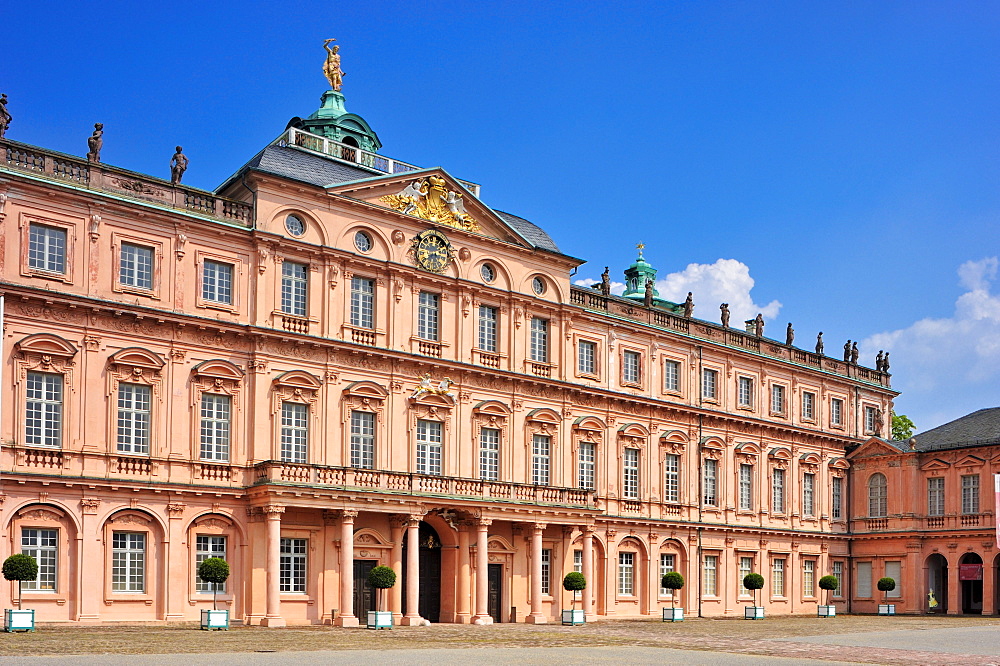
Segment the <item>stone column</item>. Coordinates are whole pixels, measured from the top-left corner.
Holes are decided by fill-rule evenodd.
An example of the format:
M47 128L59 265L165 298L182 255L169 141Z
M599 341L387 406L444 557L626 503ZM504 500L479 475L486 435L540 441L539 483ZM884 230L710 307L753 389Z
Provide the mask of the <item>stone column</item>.
M491 624L493 620L489 613L488 560L488 529L493 520L482 518L476 524L477 531L476 574L476 613L475 620L487 624Z
M354 627L359 626L359 618L353 613L354 593L353 569L354 551L353 547L354 533L354 520L358 514L358 510L342 510L341 515L340 579L340 610L335 625L345 627Z
M982 610L982 615L994 615L996 611L995 604L995 567L992 566L991 559L987 551L983 556Z
M959 565L960 557L953 553L948 558L947 606L946 613L950 615L961 614L961 582L959 579Z
M526 623L537 624L547 623L547 618L543 615L542 603L542 534L545 528L545 523L536 523L532 525L531 546L531 594L530 613L526 619Z
M261 626L268 627L286 627L286 621L281 616L280 585L280 526L281 514L285 511L285 506L269 505L262 507L262 511L266 517L267 530L266 587L266 614L261 622Z
M390 532L392 544L391 557L391 567L397 573L398 584L389 589L389 609L393 614L393 623L398 624L402 616L402 558L402 546L404 519L394 515L390 519Z
M472 574L470 560L470 543L469 524L464 522L459 526L458 535L459 544L458 554L457 605L456 603L457 613L456 622L463 624L470 623L472 618L470 582Z
M594 572L593 559L593 530L591 526L584 526L582 540L582 573L586 581L586 587L582 592L582 602L585 612L585 616L588 621L595 616L595 611L593 603L593 591L597 582L593 579Z
M417 626L422 624L423 620L419 614L419 530L420 516L411 516L406 524L407 532L407 559L406 564L407 584L406 595L407 611L400 623L404 626Z
M168 516L167 532L164 543L164 552L166 560L164 564L166 583L164 590L166 610L164 619L181 621L185 619L183 603L184 595L179 592L186 589L185 567L174 565L184 561L186 550L181 548L183 537L183 526L181 522L187 505L180 502L169 502L166 507ZM171 595L171 590L176 591Z

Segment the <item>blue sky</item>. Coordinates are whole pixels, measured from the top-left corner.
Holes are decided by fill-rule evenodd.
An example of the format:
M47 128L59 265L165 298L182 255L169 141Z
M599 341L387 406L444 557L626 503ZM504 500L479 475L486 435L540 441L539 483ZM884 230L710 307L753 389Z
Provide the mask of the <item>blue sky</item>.
M734 317L765 312L769 334L780 338L790 320L804 348L823 330L828 353L837 354L847 338L862 340L862 361L870 365L877 349L891 348L894 387L903 391L896 405L924 430L978 408L1000 405L1000 299L996 258L1000 253L1000 5L992 2L827 2L422 2L14 3L4 11L7 41L0 77L14 119L8 137L82 156L93 122L105 122L104 162L166 177L174 144L182 144L192 160L184 182L212 189L283 129L289 118L313 112L324 87L322 39L335 36L341 46L348 109L365 117L381 136L384 154L423 166L443 166L454 175L481 183L485 202L543 225L565 252L588 260L575 279L597 278L607 264L617 276L635 258L635 243L644 241L666 296L695 291L696 316L715 319L722 299L739 304Z

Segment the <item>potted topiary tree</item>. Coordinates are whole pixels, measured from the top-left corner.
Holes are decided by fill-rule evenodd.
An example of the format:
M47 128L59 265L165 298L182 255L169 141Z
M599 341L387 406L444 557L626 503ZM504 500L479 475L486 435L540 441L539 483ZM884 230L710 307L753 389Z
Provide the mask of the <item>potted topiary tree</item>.
M17 581L17 609L5 609L5 628L6 632L19 631L34 631L34 610L21 610L21 585L23 581L34 580L38 574L38 566L34 557L25 554L17 553L10 556L3 562L2 569L3 577L9 581Z
M678 572L667 572L662 577L660 586L671 591L671 608L663 608L663 621L667 621L676 622L684 620L684 611L683 607L675 607L675 602L678 590L683 589L685 582L683 576Z
M217 594L219 587L227 581L230 575L230 567L224 559L216 557L210 557L202 561L198 568L198 575L201 580L212 585L213 591L213 609L201 609L201 629L206 630L220 629L229 630L229 610L217 610Z
M388 566L376 566L371 569L368 575L368 584L376 590L376 607L381 608L382 591L393 587L396 582L396 573ZM376 610L367 612L367 629L392 629L393 624L391 611Z
M757 591L763 588L765 582L762 575L755 573L750 573L745 576L743 580L743 584L745 588L753 591L754 597L754 606L745 607L745 619L765 619L764 607L756 606L756 595Z
M586 580L582 573L574 571L566 574L563 581L563 588L568 591L572 591L572 606L570 610L562 609L562 625L580 625L585 623L585 609L575 609L577 592L586 588Z
M836 607L830 603L830 598L831 592L839 588L839 582L836 576L831 575L827 575L820 578L818 583L820 588L827 591L827 605L818 605L818 617L836 617Z
M894 579L890 577L883 577L878 580L877 584L877 588L884 593L883 603L878 605L878 615L895 615L895 604L889 604L887 601L887 595L889 591L893 591L896 587L896 583Z

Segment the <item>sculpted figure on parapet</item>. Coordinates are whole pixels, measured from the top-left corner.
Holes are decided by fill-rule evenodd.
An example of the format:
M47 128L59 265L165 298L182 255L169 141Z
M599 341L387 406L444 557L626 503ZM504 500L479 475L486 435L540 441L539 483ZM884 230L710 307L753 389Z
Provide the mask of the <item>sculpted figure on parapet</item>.
M720 305L721 317L721 323L724 328L729 328L731 316L728 303L723 303Z
M327 57L323 68L324 74L330 84L332 90L339 92L341 90L345 73L341 68L341 59L339 53L339 45L334 45L331 50L330 43L336 41L335 39L328 39L324 41L324 47L327 52Z
M0 138L4 137L5 132L8 128L12 120L12 116L7 109L7 94L0 94Z
M815 353L819 355L824 355L824 349L823 332L819 332L817 336L816 346L815 349Z

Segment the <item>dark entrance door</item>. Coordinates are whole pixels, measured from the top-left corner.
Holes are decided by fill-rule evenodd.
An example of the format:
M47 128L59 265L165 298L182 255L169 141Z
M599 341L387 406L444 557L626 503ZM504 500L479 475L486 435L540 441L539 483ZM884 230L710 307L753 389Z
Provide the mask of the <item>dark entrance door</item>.
M438 622L440 613L441 561L441 542L435 530L427 523L421 522L419 526L419 590L418 611L421 617L432 622ZM407 577L405 564L402 578L403 590L403 614L407 613L406 594ZM407 562L408 538L404 541L403 556L403 562Z
M959 570L959 577L961 585L962 609L963 614L981 614L983 607L983 563L981 557L974 553L968 553L960 559Z
M368 583L368 574L377 564L377 560L354 560L353 570L354 604L354 615L364 622L367 617L367 612L376 610L376 591Z
M502 622L501 612L503 607L502 592L502 584L503 564L488 564L488 611L494 622L498 623Z

